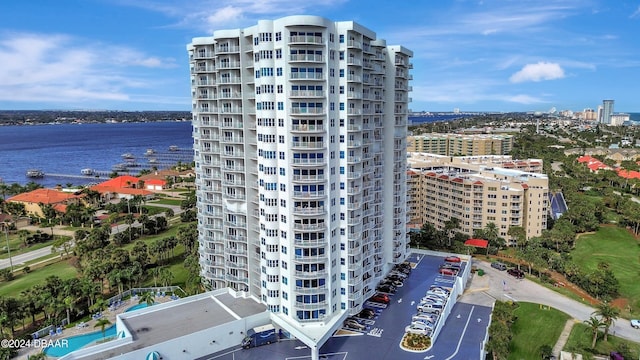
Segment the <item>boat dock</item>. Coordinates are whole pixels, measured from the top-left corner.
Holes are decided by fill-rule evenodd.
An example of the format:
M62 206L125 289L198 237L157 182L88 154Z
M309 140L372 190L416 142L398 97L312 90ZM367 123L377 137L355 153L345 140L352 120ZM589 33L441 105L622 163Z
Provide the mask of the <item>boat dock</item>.
M44 176L49 177L68 178L81 179L85 179L89 180L93 179L106 180L110 179L109 175L111 174L110 172L102 171L94 171L92 175L80 175L66 174L48 173L44 173Z

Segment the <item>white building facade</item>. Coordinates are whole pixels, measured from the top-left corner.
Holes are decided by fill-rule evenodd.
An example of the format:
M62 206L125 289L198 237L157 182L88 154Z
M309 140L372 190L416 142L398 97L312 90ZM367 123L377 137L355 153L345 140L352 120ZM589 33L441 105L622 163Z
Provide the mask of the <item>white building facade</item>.
M371 31L354 22L334 22L317 16L290 16L242 29L215 31L211 37L194 38L188 46L191 73L201 275L211 289L230 287L235 291L259 298L275 316L298 326L320 326L360 310L365 300L374 293L376 284L392 264L403 261L407 255L406 148L410 73L412 52L400 46L388 46Z

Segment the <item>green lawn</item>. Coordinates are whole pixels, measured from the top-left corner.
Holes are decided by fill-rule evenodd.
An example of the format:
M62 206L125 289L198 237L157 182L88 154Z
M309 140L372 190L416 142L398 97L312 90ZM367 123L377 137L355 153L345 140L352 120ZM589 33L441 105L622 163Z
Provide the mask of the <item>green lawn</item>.
M510 346L510 354L508 358L513 360L540 359L539 350L542 345L548 345L553 347L557 341L564 327L566 322L570 317L566 314L555 309L541 308L539 304L523 302L519 302L519 307L513 312L517 318L512 327L513 337Z
M576 243L576 247L571 253L573 261L588 272L595 270L601 261L609 264L620 284L619 292L621 297L628 299L633 314L640 312L640 286L638 279L640 272L640 245L625 229L613 226L604 226L594 234L580 236ZM623 308L623 316L628 316L628 310Z
M176 226L172 226L167 230L156 235L146 235L138 239L141 240L149 246L153 242L158 239L173 236L175 236L180 226L184 225L182 223ZM126 245L122 246L123 249L130 251L134 248L134 244L137 240L134 240L133 242Z
M63 236L56 235L53 240L42 243L37 243L32 245L28 247L23 247L22 239L16 234L12 234L14 235L9 235L9 245L11 252L11 256L13 256L40 249L53 244L55 240ZM6 236L3 234L0 240L0 259L8 259L8 253L6 243Z
M638 359L640 352L640 344L616 337L610 334L606 343L603 340L603 333L600 333L596 345L595 350L591 350L592 337L593 335L586 325L582 323L576 323L573 327L567 342L563 350L570 352L578 353L582 354L584 360L589 360L593 359L593 354L598 354L607 355L612 351L621 351L624 346L627 346L630 351L632 356L630 359ZM617 320L621 321L625 320Z
M73 278L77 276L77 271L65 261L60 261L34 270L28 274L20 273L16 274L15 279L9 282L4 282L0 283L0 296L18 296L22 291L32 287L37 284L43 283L46 278L51 275L55 275L63 279Z

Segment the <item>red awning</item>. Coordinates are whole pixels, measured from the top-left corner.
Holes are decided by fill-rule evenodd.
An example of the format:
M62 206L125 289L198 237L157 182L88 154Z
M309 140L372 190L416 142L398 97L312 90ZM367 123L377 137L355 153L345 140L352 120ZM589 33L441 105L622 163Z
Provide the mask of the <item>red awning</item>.
M465 241L465 246L470 246L482 248L487 248L488 246L488 242L487 240L479 239L469 239Z

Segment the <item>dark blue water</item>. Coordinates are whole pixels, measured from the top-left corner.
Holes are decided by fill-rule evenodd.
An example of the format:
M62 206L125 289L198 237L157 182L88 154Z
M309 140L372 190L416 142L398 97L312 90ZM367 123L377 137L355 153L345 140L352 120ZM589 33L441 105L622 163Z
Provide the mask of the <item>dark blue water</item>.
M27 126L0 126L0 178L6 183L17 183L24 184L30 181L34 181L46 187L52 187L58 184L66 184L83 185L94 181L91 177L77 179L45 176L41 179L32 179L25 177L28 169L39 169L46 173L80 175L81 170L87 168L102 171L111 171L113 166L124 161L122 155L126 153L134 154L137 162L150 166L144 155L147 149L151 148L158 152L167 153L170 146L176 146L185 153L193 148L191 122L149 122L149 123L76 124Z
M427 116L409 116L409 124L412 125L417 125L417 124L434 122L443 121L451 121L461 119L468 117L474 116L475 115L463 114L435 114Z

